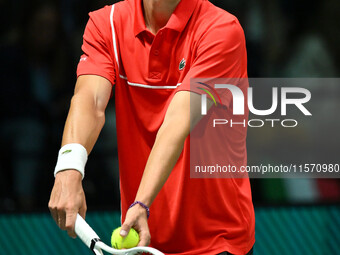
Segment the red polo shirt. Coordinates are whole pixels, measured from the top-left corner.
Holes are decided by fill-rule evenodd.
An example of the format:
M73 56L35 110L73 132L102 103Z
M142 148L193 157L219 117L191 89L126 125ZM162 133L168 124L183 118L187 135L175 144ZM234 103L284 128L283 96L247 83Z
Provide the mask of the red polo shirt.
M179 3L167 24L155 35L146 29L140 0L126 0L91 13L85 32L82 49L84 53L78 65L78 75L92 74L101 76L109 80L114 86L115 94L121 197L121 205L123 221L129 205L133 202L149 155L171 99L176 92L183 90L190 90L190 77L229 77L238 78L247 77L245 41L242 29L237 19L232 15L204 0L183 0ZM226 251L236 254L246 254L254 244L254 216L249 179L191 179L189 165L189 137L181 155L169 178L150 208L151 213L149 225L152 238L151 245L167 254L215 254ZM242 142L230 140L233 145L238 146L239 156L244 163L246 159L245 138Z

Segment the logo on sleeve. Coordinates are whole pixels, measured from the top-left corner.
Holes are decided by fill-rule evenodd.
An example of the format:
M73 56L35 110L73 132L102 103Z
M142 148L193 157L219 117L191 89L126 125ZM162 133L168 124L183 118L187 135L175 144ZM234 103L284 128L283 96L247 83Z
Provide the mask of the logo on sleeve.
M81 57L79 62L84 61L88 60L87 59L87 57Z
M180 63L179 65L179 69L180 71L183 70L186 64L186 60L183 58Z

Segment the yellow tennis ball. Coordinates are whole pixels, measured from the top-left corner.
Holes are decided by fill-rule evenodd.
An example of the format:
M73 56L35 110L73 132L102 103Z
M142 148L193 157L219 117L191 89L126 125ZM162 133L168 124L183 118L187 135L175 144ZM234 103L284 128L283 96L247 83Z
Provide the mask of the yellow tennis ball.
M111 240L111 244L113 248L118 249L127 249L131 248L136 247L139 242L139 235L135 229L131 228L128 234L124 239L120 234L121 227L117 227L112 233Z

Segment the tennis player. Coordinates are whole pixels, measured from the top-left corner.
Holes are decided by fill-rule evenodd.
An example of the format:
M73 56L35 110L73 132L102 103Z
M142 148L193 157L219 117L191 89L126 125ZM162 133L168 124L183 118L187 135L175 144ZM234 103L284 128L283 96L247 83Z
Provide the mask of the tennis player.
M78 77L63 135L62 144L55 170L55 181L49 203L51 214L60 228L67 231L70 236L75 237L74 226L77 212L85 218L86 204L82 183L87 156L91 151L105 122L105 110L114 88L115 96L121 195L122 228L121 235L125 236L130 228L134 227L140 234L140 246L150 245L168 254L194 255L199 254L211 255L222 254L252 254L255 223L249 178L222 178L208 179L204 178L190 179L189 147L190 119L200 119L200 95L190 91L190 77L224 77L247 78L247 64L244 34L239 22L234 16L205 0L125 0L91 13L85 30L81 56L77 72ZM245 131L224 141L227 153L237 156L238 162L246 163L245 129ZM190 97L194 104L190 111Z

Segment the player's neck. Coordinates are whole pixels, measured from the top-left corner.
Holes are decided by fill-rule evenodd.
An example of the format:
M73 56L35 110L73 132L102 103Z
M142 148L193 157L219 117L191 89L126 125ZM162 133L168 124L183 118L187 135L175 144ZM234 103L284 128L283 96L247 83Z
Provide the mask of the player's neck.
M170 18L171 15L175 9L178 4L181 0L143 0L144 13L144 17L147 28L153 33L155 34L159 31L158 30L165 26Z

